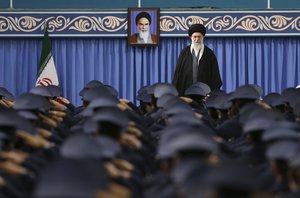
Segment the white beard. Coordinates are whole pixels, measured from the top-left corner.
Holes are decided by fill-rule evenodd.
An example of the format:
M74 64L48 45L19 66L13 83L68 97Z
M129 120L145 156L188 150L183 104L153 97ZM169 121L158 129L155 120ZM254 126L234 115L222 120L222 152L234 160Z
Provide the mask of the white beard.
M145 43L147 43L149 35L149 31L145 32L140 32L139 34L140 38L142 38L143 39Z
M196 52L200 50L201 49L203 44L202 43L202 42L198 43L192 43L192 47Z

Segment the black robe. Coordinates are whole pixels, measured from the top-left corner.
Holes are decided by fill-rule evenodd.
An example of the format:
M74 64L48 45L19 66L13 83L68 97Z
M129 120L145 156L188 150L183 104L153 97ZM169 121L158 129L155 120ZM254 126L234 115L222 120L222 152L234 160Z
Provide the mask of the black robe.
M222 83L219 71L218 63L215 55L212 50L205 46L203 54L199 62L199 66L198 70L197 81L205 83L210 86L211 90L219 89L222 85ZM184 91L193 84L193 76L192 74L193 70L192 66L193 60L190 48L191 46L189 45L182 50L178 59L176 67L172 84L176 87L180 95L184 95Z

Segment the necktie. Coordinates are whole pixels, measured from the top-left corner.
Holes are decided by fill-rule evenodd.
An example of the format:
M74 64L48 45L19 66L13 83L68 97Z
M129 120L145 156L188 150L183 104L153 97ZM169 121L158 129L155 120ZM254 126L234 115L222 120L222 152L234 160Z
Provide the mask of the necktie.
M193 62L193 83L197 82L198 66L198 62L200 53L200 49L198 52L196 57L195 51L193 48L192 52Z

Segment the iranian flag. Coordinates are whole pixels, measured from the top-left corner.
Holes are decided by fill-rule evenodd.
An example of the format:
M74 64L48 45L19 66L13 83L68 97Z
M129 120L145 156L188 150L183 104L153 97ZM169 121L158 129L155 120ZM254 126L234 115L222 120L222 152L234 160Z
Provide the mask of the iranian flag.
M59 85L58 78L57 74L53 57L51 51L51 44L47 28L45 28L41 57L38 71L38 75L36 83L36 86L42 86L55 85Z

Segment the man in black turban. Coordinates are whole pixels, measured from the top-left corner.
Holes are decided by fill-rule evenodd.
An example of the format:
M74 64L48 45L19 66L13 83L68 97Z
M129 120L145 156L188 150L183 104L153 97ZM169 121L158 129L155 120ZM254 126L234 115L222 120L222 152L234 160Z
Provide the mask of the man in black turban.
M140 12L136 17L135 22L139 30L139 33L133 34L130 38L130 43L133 44L137 44L135 43L141 44L146 43L153 44L157 44L157 36L150 33L150 26L152 21L151 18L150 14L146 12Z
M182 50L178 59L174 75L172 84L176 87L180 95L183 95L185 90L193 84L197 82L201 82L205 83L210 86L211 90L216 90L221 88L222 83L219 71L218 63L215 55L212 50L203 44L203 42L206 32L206 28L201 24L194 24L188 29L188 34L192 42L192 44L186 47Z

